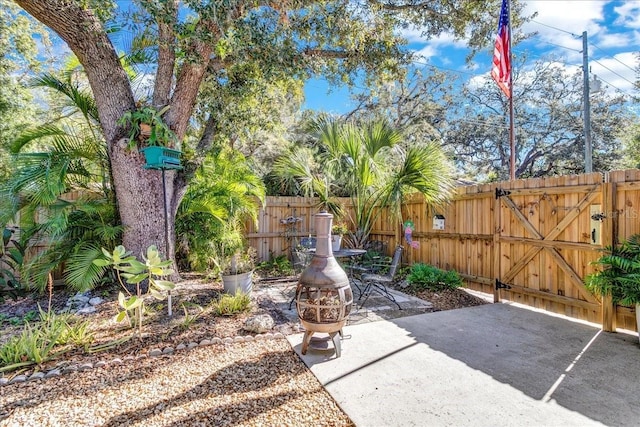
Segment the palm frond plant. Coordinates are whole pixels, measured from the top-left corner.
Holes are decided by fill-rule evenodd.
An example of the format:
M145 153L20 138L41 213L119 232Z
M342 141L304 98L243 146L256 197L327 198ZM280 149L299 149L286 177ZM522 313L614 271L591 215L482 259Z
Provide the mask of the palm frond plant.
M260 205L264 202L265 192L263 183L254 173L249 162L237 152L227 148L212 154L198 171L179 208L176 218L176 233L179 237L177 255L179 262L195 270L202 271L221 271L229 264L229 260L234 254L245 252L246 247L243 235L245 220L256 221Z
M420 145L403 151L400 143L404 137L402 133L383 120L374 120L363 124L351 123L342 123L334 119L323 118L313 123L318 141L318 152L311 161L311 151L303 157L298 150L278 160L273 172L290 182L295 181L306 193L300 195L314 195L328 201L331 196L349 196L354 210L349 217L351 232L345 237L350 247L363 248L368 240L375 222L384 207L388 207L398 224L402 223L401 206L407 195L417 192L422 193L428 202L441 203L447 198L452 188L450 163L439 146L434 143ZM315 168L309 165L322 165Z
M66 282L75 289L85 290L96 285L105 273L91 262L98 256L100 247L114 247L122 232L112 191L110 168L93 98L68 72L61 78L46 74L34 80L35 86L52 89L58 104L57 117L52 121L26 131L15 140L11 147L14 158L15 171L0 189L3 196L0 211L0 220L4 224L19 216L22 243L28 246L49 244L46 250L33 257L23 266L25 278L32 289L44 290L50 272L64 265Z

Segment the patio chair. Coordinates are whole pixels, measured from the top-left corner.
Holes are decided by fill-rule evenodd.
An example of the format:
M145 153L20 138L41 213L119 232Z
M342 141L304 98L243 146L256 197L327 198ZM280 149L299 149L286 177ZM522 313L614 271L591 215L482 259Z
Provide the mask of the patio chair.
M309 236L300 239L300 245L295 248L293 256L294 261L293 265L294 269L297 273L304 271L310 263L314 255L317 242L317 238ZM291 310L294 302L295 302L295 293L289 304L289 310Z
M364 306L372 292L376 292L388 299L395 304L400 311L402 308L389 291L386 286L392 283L395 275L400 265L402 255L403 247L399 245L395 249L393 257L390 264L382 265L379 264L371 266L374 270L362 274L360 279L363 285L363 290L360 296L361 299L364 295L364 300L361 304L362 308ZM377 271L381 272L384 270L388 271L384 274L378 274Z

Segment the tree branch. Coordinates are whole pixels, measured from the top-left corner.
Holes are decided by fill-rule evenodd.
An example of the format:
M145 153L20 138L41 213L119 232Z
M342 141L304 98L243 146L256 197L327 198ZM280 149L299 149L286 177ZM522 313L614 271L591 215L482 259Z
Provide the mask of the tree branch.
M100 120L109 149L114 142L124 135L124 130L117 125L117 120L126 112L136 107L129 81L116 52L99 19L94 15L90 9L84 9L76 3L63 0L16 0L16 3L35 18L53 30L63 39L78 58L85 70L96 102Z
M158 63L153 93L153 98L152 102L153 106L159 109L168 104L170 96L176 57L174 48L175 40L175 34L173 28L177 19L178 4L178 0L172 0L164 3L163 16L159 17L158 22L158 32L159 36L158 45Z

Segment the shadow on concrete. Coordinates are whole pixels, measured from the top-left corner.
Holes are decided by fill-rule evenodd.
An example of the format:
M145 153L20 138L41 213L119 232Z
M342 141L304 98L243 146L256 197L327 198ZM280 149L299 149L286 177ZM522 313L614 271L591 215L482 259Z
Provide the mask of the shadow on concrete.
M301 357L358 426L395 425L630 425L637 425L640 418L640 406L636 404L635 392L640 386L640 354L637 337L632 335L604 333L595 327L508 304L492 304L471 308L417 315L344 328L347 339L342 343L342 357L338 359L311 353ZM289 338L298 354L297 335ZM375 413L365 408L376 408Z

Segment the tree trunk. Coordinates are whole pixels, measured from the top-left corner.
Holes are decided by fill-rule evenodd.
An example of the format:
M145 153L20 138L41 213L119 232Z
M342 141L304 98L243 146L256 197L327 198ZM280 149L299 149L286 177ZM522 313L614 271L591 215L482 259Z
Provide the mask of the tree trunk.
M83 65L95 98L111 164L114 187L121 220L124 227L123 245L137 257L145 254L148 246L156 245L164 258L174 259L175 225L175 215L182 197L185 193L187 183L184 178L176 179L177 171L166 171L168 245L165 236L165 216L162 171L144 169L144 156L135 149L127 149L128 140L124 138L125 132L116 122L124 113L135 108L135 103L129 80L121 65L117 54L102 25L89 9L84 9L76 3L60 0L15 0L19 5L34 17L57 33L69 46ZM199 43L197 52L202 54L202 63L189 63L182 70L180 82L173 96L177 105L172 105L169 123L179 138L183 137L208 60L209 47ZM166 88L164 90L161 98L166 100Z
M176 170L165 170L167 210L167 229L168 243L165 237L165 217L162 170L144 169L144 155L134 150L130 152L122 148L128 143L128 139L122 139L119 143L114 145L111 155L113 177L121 220L125 230L123 237L123 245L137 257L146 254L147 247L155 244L163 258L174 260L175 248L175 215L180 200L174 194L185 193L175 186Z

